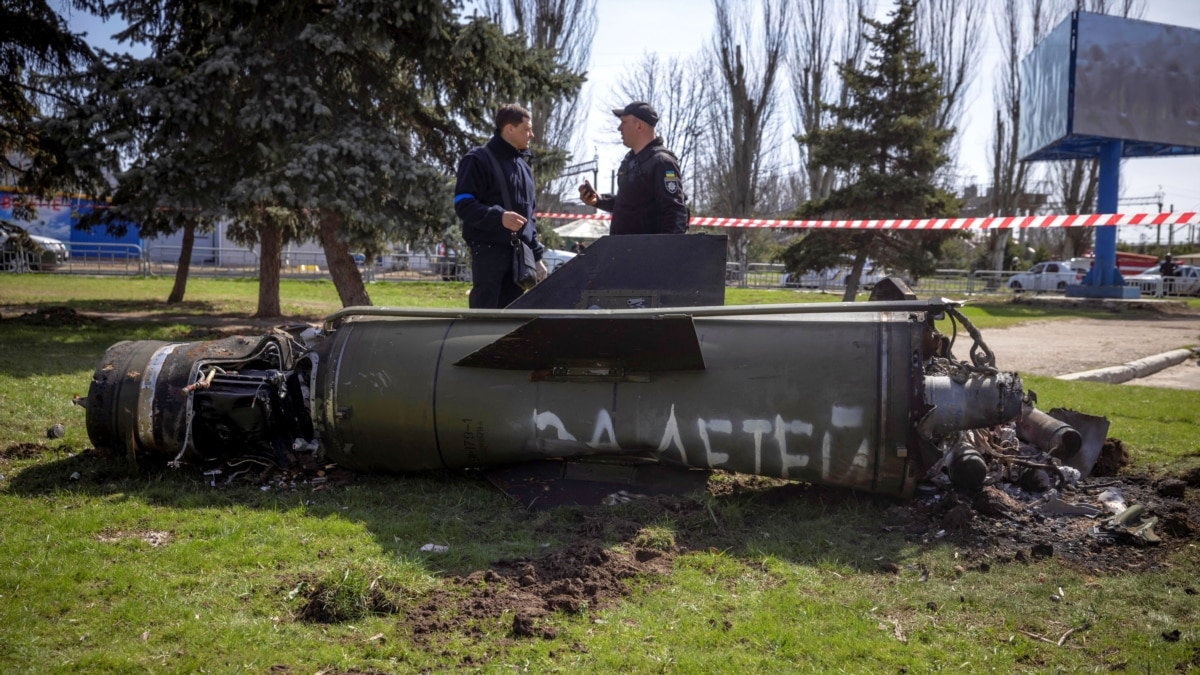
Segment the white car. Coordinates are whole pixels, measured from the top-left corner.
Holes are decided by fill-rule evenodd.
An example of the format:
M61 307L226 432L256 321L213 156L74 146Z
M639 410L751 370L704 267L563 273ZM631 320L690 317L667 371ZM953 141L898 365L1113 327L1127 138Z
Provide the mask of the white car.
M1126 286L1137 286L1144 294L1153 296L1170 295L1200 295L1200 267L1185 265L1179 266L1177 275L1167 280L1167 284L1163 285L1159 266L1155 265L1139 274L1125 278Z
M568 251L549 249L544 249L542 257L542 261L546 266L548 273L553 273L561 266L575 257L575 253Z
M1068 285L1077 284L1081 281L1084 275L1072 267L1070 263L1059 261L1049 261L1036 264L1027 271L1014 274L1008 281L1008 287L1018 293L1024 291L1050 291L1063 292Z
M835 267L814 271L810 271L799 274L785 273L781 276L781 285L790 288L814 288L821 289L844 286L844 277L849 273L846 269Z
M58 239L25 233L15 226L6 226L0 229L0 271L38 271L52 269L69 260L69 250L66 244ZM22 240L33 243L34 248L30 248L27 242L23 247Z

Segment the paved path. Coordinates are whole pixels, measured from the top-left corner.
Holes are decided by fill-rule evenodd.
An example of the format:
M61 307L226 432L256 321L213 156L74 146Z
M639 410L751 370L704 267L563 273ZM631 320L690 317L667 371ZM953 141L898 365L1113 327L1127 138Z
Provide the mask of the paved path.
M1003 370L1013 370L1023 373L1054 376L1116 365L1176 349L1200 346L1200 315L1147 315L1134 318L1090 319L1075 319L1036 321L1000 329L982 330L984 340L996 355L997 365ZM1149 377L1133 381L1130 385L1147 385L1200 390L1200 365L1193 359ZM956 346L955 352L965 351L966 345Z

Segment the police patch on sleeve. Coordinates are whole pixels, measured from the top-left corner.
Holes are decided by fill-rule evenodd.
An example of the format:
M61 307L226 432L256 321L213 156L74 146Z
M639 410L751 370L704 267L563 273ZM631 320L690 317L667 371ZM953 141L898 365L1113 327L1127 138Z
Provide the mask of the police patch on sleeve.
M672 170L667 170L665 173L665 188L669 194L677 194L681 189L681 187L677 173Z

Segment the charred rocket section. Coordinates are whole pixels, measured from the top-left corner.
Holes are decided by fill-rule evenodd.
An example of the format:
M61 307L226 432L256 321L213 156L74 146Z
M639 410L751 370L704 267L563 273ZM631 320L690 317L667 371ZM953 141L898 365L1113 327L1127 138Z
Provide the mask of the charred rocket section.
M988 468L966 432L1011 422L1021 415L1023 392L1016 374L999 372L974 328L967 361L954 358L951 342L934 329L933 320L947 313L965 322L948 301L902 301L860 304L613 310L516 310L490 311L350 309L335 314L321 330L308 326L281 327L267 334L196 343L122 342L110 348L96 370L86 406L88 433L97 448L203 465L249 457L283 466L299 452L355 470L400 472L426 469L501 466L540 461L646 462L686 469L721 469L897 495L911 495L916 481L944 468L959 483L982 483Z

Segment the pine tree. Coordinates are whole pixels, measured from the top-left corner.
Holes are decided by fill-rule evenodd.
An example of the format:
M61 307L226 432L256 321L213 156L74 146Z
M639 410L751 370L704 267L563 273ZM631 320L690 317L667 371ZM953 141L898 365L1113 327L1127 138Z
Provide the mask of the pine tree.
M950 160L942 151L955 130L936 127L934 120L941 98L938 74L916 45L914 29L914 0L902 0L885 23L865 18L870 56L859 69L849 62L838 66L850 99L844 104L822 104L839 121L831 127L816 129L797 140L807 145L813 164L834 168L846 176L844 185L831 191L827 197L803 203L795 215L800 218L859 219L928 218L954 216L960 206L952 194L934 184L935 172ZM852 302L857 291L858 280L868 258L880 266L918 276L931 273L940 244L954 234L871 230L816 231L810 232L784 251L784 262L792 273L841 266L847 254L854 253L854 261L843 300Z
M42 138L40 121L53 113L59 93L52 90L48 80L87 65L95 56L81 37L70 33L65 21L43 0L11 0L0 4L0 184L16 185L37 192L49 192L61 186L62 177L60 149ZM26 180L26 174L35 165L42 178L41 184L33 185Z
M486 19L461 17L461 3L436 0L312 0L257 4L240 0L111 0L102 11L120 16L131 27L122 37L152 47L146 58L111 55L87 77L90 96L60 124L80 161L113 171L112 206L102 217L108 221L131 220L161 232L233 217L235 236L260 244L260 316L278 316L279 251L287 237L320 240L326 252L327 264L344 306L371 303L350 251L380 252L385 242L412 239L453 226L451 174L459 156L489 130L496 105L578 89L580 78L556 65L550 53L530 49Z

